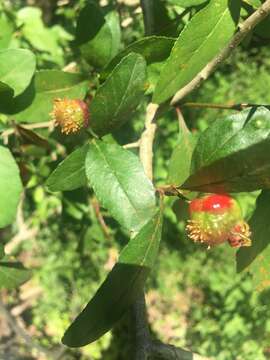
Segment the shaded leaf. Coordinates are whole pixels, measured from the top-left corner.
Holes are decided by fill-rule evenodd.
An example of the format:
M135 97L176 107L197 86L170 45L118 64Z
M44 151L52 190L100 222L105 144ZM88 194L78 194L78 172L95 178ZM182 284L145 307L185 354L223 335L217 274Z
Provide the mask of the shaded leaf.
M106 143L98 140L93 140L89 147L89 150L86 157L86 173L90 186L92 186L99 201L124 228L133 231L138 231L153 215L155 211L155 191L152 184L145 174L142 165L137 157L131 152L124 149L119 145Z
M149 36L136 41L127 46L127 47L113 58L103 71L102 76L106 78L116 65L126 56L132 52L137 53L144 57L146 61L147 65L155 63L163 62L169 55L175 40L174 38L170 38L162 36Z
M33 144L40 147L47 149L47 150L50 149L49 142L44 138L32 130L31 130L19 125L16 125L16 130L20 136L21 139L24 144Z
M269 267L270 257L270 224L269 220L270 206L270 191L266 190L267 191L262 191L261 195L258 197L255 211L249 223L252 233L252 247L241 248L237 253L237 271L240 272L245 269L251 272L253 276L253 280L257 290L263 290L270 286L270 271Z
M35 56L31 51L24 49L6 49L4 50L0 50L0 82L8 86L13 89L13 95L16 96L22 93L27 87L30 83L35 71L36 63Z
M168 178L168 184L178 185L178 186L182 185L185 180L187 179L190 174L190 168L193 151L196 145L197 137L190 132L186 126L182 118L180 123L181 127L178 142L174 149L169 163Z
M93 2L89 2L81 11L77 22L76 35L76 43L79 47L83 57L90 64L94 66L101 67L105 65L115 56L119 49L120 43L120 37L121 35L118 14L115 12L111 12L104 16L99 6Z
M22 185L19 173L19 169L12 155L8 149L0 145L0 229L10 224L13 220L16 214L17 207L19 200L20 194L22 190Z
M91 126L95 133L99 135L103 135L110 132L131 119L132 115L144 96L146 77L146 63L142 56L132 53L123 58L122 60L114 69L110 76L107 79L98 89L95 96L90 105L90 112L92 117Z
M161 212L158 212L141 230L128 244L121 253L119 260L107 277L92 299L85 308L69 327L65 333L62 342L66 345L72 347L78 347L86 345L96 340L112 328L114 324L118 321L134 302L143 289L147 277L156 259L159 247L162 225Z
M31 276L31 271L25 268L24 268L22 264L18 262L4 261L0 261L0 289L11 289L15 288L23 283L28 280Z
M246 110L222 119L218 119L200 136L192 158L192 174L183 185L183 188L191 190L207 192L236 192L251 191L270 188L270 163L269 159L270 143L270 111L263 107L259 107Z
M89 143L79 148L74 151L63 160L52 173L47 180L46 184L49 190L54 192L59 191L66 191L73 190L86 185L87 181L85 171L85 161L87 152L89 148Z
M238 22L240 11L240 0L211 0L209 4L196 14L193 17L181 33L172 50L171 54L163 68L153 96L153 102L158 103L162 103L171 97L181 88L191 81L196 75L212 58L214 58L228 42L232 36L236 28Z

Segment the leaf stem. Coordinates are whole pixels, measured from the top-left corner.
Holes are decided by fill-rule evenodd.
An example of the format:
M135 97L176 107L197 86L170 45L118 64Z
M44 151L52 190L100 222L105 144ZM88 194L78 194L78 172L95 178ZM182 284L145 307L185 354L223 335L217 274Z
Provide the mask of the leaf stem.
M145 32L145 36L149 36L153 34L154 32L154 0L140 0L141 8L142 8L144 24Z

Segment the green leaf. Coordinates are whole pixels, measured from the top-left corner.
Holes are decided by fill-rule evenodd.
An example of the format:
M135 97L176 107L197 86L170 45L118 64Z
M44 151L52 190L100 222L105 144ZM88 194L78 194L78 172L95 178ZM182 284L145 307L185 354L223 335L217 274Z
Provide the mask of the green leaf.
M66 345L72 347L78 347L86 345L96 340L112 328L114 324L118 321L134 302L144 287L145 282L148 275L155 262L159 247L162 225L162 215L159 211L141 230L128 244L121 253L119 260L107 277L92 299L70 326L65 333L62 342Z
M56 32L57 26L46 27L42 19L42 11L39 7L23 6L17 13L17 21L20 25L20 33L31 45L35 49L43 52L42 57L42 61L46 60L53 61L60 65L60 67L64 67L63 54L63 50L61 46L59 46L60 39L57 37Z
M224 46L228 43L234 32L238 22L240 11L240 0L212 0L209 4L196 14L187 25L181 33L172 50L171 54L163 68L153 96L153 102L157 103L161 103L165 101L175 94L178 90L188 84L207 63L219 53Z
M23 267L22 263L16 262L4 261L0 261L0 289L13 289L17 287L26 281L31 277L31 271Z
M99 135L105 135L126 122L131 118L133 113L141 101L144 95L146 78L146 63L142 56L132 53L122 59L122 61L116 66L111 74L103 84L98 89L95 96L90 105L91 121L91 128Z
M169 0L167 1L171 4L180 6L184 8L194 6L196 6L204 3L209 0Z
M22 185L19 173L18 167L12 155L8 149L0 145L0 229L10 224L13 220L16 214L17 207L22 189Z
M93 140L89 147L88 153L86 157L86 173L89 183L93 188L99 201L124 228L133 231L138 231L153 215L156 209L155 202L155 191L152 184L145 174L142 165L137 157L131 152L124 149L119 145L106 143L98 140Z
M85 161L86 155L90 144L86 144L79 148L74 151L63 160L52 173L48 179L46 183L49 190L53 192L60 191L66 191L73 190L86 185L87 181L85 171Z
M269 220L270 206L270 191L266 190L261 193L257 200L256 208L250 221L250 226L252 233L252 247L241 248L237 253L237 272L241 272L245 269L252 273L254 284L257 290L263 290L270 286L270 272L269 268L270 256L270 224Z
M200 136L192 158L192 174L183 185L184 189L207 192L238 192L251 191L270 188L270 163L269 159L270 145L270 111L263 107L259 107L246 110L222 119L218 119Z
M11 21L8 17L4 12L0 10L1 11L0 16L0 27L1 31L0 36L0 49L7 48L12 38L12 36L14 29L13 25Z
M27 87L30 83L35 71L36 63L35 56L31 51L23 49L6 49L0 51L0 81L6 85L13 89L13 95L16 96L22 93Z
M134 42L129 45L122 51L114 57L106 67L102 73L103 78L108 76L113 69L124 57L133 52L139 54L145 58L147 65L154 63L159 63L164 61L169 55L175 41L175 39L162 36L149 36Z
M0 111L7 114L17 114L12 117L21 122L35 122L48 121L52 118L50 114L53 106L53 100L56 98L69 98L84 99L88 86L87 82L82 74L77 74L54 70L43 70L38 72L37 72L32 83L23 94L17 97L12 101L10 101L5 104L1 104Z
M83 57L90 64L97 67L103 67L115 56L119 49L120 43L120 37L121 35L118 14L115 12L111 12L104 16L99 6L92 2L89 2L81 11L78 19L76 31L76 38L75 43L79 47Z
M178 185L178 186L182 185L185 180L187 179L190 174L190 168L192 156L196 143L197 137L190 132L186 126L186 125L182 119L180 119L181 121L180 125L181 127L178 142L176 146L173 151L169 164L168 177L168 184Z

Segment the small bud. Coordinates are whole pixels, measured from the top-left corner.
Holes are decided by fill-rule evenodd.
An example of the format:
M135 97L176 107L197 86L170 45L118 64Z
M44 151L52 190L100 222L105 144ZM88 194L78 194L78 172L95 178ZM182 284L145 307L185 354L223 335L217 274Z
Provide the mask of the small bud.
M186 229L189 237L195 242L204 243L209 246L214 246L223 243L227 241L232 247L237 248L243 246L250 246L252 241L248 238L251 234L248 224L243 221L241 209L237 201L228 195L211 194L191 201L189 205L190 215L191 219L188 222Z
M62 99L58 98L54 100L53 106L53 110L51 114L54 120L55 126L60 126L61 132L67 135L71 133L75 133L84 127L86 128L88 126L89 118L89 114L88 105L84 101L77 99Z

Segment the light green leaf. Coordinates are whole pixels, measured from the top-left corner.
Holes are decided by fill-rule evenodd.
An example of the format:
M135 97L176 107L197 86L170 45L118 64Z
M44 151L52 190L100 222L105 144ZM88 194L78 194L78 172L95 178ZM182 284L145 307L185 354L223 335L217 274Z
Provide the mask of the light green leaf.
M106 143L98 140L93 140L89 147L88 153L86 157L86 173L89 183L93 188L97 197L100 202L122 226L131 231L138 231L153 215L156 209L155 202L155 191L152 184L144 173L142 165L137 157L131 152L124 149L119 145Z
M8 149L0 145L0 229L10 224L13 220L16 214L17 207L19 200L20 194L22 190L22 185L19 173L18 167L12 155Z
M88 84L85 78L82 74L69 73L56 70L44 70L37 72L32 83L24 93L13 100L1 105L0 107L0 111L7 114L17 114L13 116L17 121L26 122L39 122L51 120L51 113L53 106L53 100L57 98L83 99L87 91Z
M6 49L4 50L0 50L0 82L1 82L13 89L13 95L16 96L22 93L27 87L30 83L35 71L36 63L35 56L31 51L23 49Z
M188 84L207 63L219 53L224 46L228 43L234 32L238 22L240 11L240 0L211 0L210 3L195 15L193 17L181 33L172 50L171 54L163 68L153 96L153 102L158 103L162 103L171 97L181 88Z
M46 183L49 190L54 192L59 191L66 191L73 190L80 187L85 186L87 182L85 171L85 160L89 145L87 144L79 148L74 151L63 160L52 173L48 179Z
M13 30L14 32L14 27L11 21L8 17L4 12L0 10L1 11L0 16L0 30L1 28L0 37L0 49L2 49L7 48L12 38Z
M69 327L65 333L62 342L66 345L72 347L78 347L86 345L94 341L111 329L134 302L143 289L148 275L156 260L158 252L161 235L162 225L162 217L161 212L158 212L141 230L128 244L121 253L119 260L107 277L92 299L85 308Z
M208 0L168 0L169 3L175 5L177 5L181 7L185 8L193 6L196 6L204 3Z
M104 135L112 131L131 119L133 113L141 101L144 95L146 78L146 63L142 56L132 53L122 59L122 61L116 66L111 74L103 84L98 89L95 96L90 105L91 121L91 128L99 135Z

